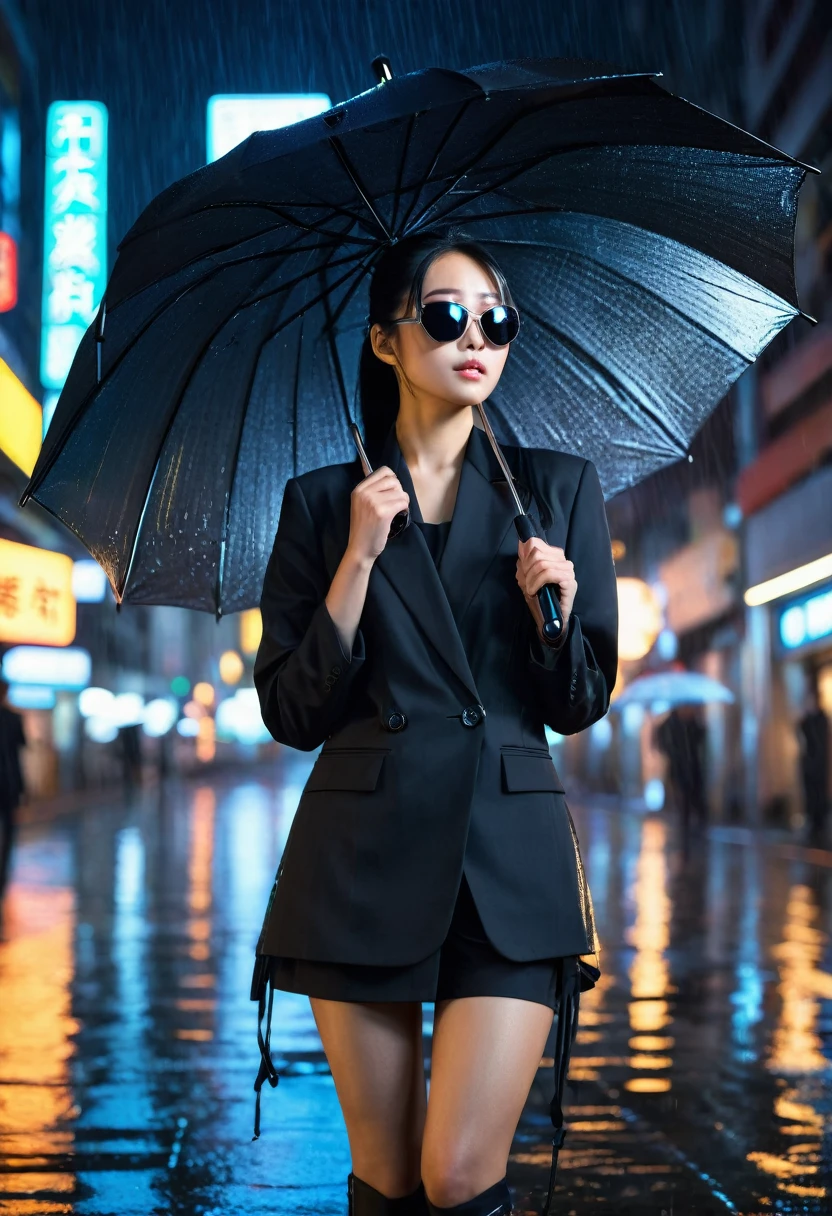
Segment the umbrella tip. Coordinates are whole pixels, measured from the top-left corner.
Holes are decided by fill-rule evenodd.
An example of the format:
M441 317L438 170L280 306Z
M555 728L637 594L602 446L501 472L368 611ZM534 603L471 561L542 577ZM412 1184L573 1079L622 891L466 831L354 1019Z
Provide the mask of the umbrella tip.
M389 58L385 55L380 55L373 60L371 66L377 84L382 84L391 79L392 79L392 72Z

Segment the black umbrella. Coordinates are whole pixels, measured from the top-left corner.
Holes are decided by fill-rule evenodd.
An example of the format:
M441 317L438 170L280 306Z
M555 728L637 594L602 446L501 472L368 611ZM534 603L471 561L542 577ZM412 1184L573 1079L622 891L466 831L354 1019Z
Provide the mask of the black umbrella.
M809 167L660 87L649 73L627 73L594 61L525 59L457 71L430 69L393 79L380 59L382 83L321 115L279 130L255 133L221 159L176 182L152 201L122 241L99 314L81 342L21 504L33 497L76 533L107 574L118 602L180 605L221 614L257 606L287 478L310 468L354 458L351 404L367 313L366 280L384 246L413 232L451 223L494 253L508 276L524 322L490 406L497 440L576 451L596 462L607 497L686 454L689 441L732 383L799 309L793 275L793 235L798 190Z

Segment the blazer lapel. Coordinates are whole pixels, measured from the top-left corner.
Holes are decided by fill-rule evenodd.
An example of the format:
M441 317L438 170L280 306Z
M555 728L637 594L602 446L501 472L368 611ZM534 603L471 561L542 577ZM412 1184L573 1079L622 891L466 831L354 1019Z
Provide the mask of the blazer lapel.
M394 424L389 431L376 466L386 465L394 472L410 497L411 524L398 536L388 541L385 548L376 560L375 566L390 582L422 631L475 700L479 702L479 695L449 603L423 534L412 521L422 519L411 477L397 441Z
M473 426L466 449L451 526L439 566L439 575L447 593L455 621L460 624L489 567L498 555L517 556L518 536L513 522L517 509L501 467L484 432ZM538 533L539 523L526 487L515 480L515 488Z
M465 451L454 510L444 552L437 570L422 532L413 522L397 537L389 541L375 563L395 589L425 635L476 700L480 699L459 632L459 625L492 560L500 553L517 553L517 535L512 522L517 511L502 471L484 432L473 426ZM410 496L411 522L422 518L408 467L401 453L393 424L388 433L377 464L390 467ZM516 482L520 498L539 532L539 522L531 507L529 491Z

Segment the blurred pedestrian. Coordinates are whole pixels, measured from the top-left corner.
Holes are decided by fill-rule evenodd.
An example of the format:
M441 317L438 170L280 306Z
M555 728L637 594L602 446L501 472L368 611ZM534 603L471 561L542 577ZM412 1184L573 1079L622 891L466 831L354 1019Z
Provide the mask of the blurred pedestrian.
M19 750L27 745L21 715L12 709L7 703L8 683L0 679L0 912L10 870L11 854L15 835L17 807L24 789L24 784Z
M810 840L817 843L822 841L825 835L829 798L829 769L830 727L828 718L820 703L816 687L812 683L807 696L806 711L799 721L797 727L801 753L801 770L804 798L804 806Z
M693 821L698 829L707 824L708 814L705 781L705 764L704 759L706 731L700 719L697 706L683 705L673 709L656 729L654 736L656 745L667 757L669 782L674 801L681 813L683 832L687 835Z
M119 738L123 771L123 780L126 793L131 793L137 785L141 785L142 777L142 759L140 733L140 728L138 724L131 724L120 727Z

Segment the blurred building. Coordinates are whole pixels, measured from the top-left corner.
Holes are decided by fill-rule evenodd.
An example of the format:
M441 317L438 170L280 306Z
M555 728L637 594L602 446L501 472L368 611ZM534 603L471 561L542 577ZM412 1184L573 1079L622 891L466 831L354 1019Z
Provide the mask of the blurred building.
M722 682L735 694L735 705L707 705L709 801L714 818L796 824L802 812L795 727L808 685L815 682L832 713L832 225L832 7L807 0L770 0L745 4L745 66L721 64L715 76L733 75L739 85L737 93L709 89L713 72L704 75L697 101L822 172L808 175L802 189L796 243L796 273L800 304L819 324L797 318L746 371L692 442L690 463L675 464L609 503L610 529L619 546L618 574L645 579L661 601L665 631L642 662L622 665L622 680L675 659ZM657 768L650 744L653 715L611 716L624 793L637 794Z
M243 657L221 669L220 656L226 651L241 652L241 623L238 615L217 623L211 615L164 607L128 606L118 612L112 590L78 538L32 499L23 510L17 505L31 473L50 414L41 408L48 395L41 382L44 216L45 112L36 87L36 62L18 5L0 0L0 661L11 684L10 701L23 716L28 743L22 757L28 796L37 798L121 781L124 769L118 741L119 724L144 713L149 702L167 699L168 709L157 704L140 740L148 770L162 762L186 770L218 759L250 756L259 735L251 728L251 707L244 697L222 713L220 729L214 724L218 702L251 682L252 641ZM63 681L58 675L59 651L82 659L89 675ZM38 648L27 656L29 676L19 681L7 673L20 645ZM84 711L84 692L91 687L105 691L95 714ZM168 719L167 743L159 733L167 718L182 722L186 705L192 714L179 733ZM202 682L204 703L194 702L192 690Z
M832 709L832 246L832 8L810 0L772 0L747 6L747 59L745 77L745 126L761 137L822 172L808 175L801 193L795 269L801 307L819 321L815 328L799 318L763 353L737 401L739 467L734 496L742 514L745 639L742 684L748 803L764 818L794 821L801 812L795 729L809 684L817 686L828 714Z

